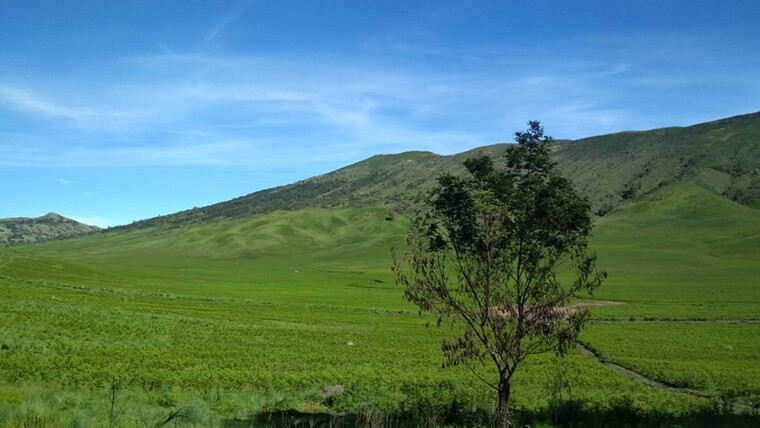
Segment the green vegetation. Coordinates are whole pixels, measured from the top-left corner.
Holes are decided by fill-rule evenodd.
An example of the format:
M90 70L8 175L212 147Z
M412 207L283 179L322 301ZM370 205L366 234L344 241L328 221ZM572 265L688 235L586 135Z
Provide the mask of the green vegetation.
M258 196L77 238L0 250L0 426L157 426L173 415L168 426L216 426L224 424L294 420L297 411L313 415L347 414L361 422L413 420L417 423L480 423L496 406L489 392L465 369L441 370L440 341L449 331L424 326L433 321L405 301L391 269L389 247L402 244L409 226L406 214L429 177L473 154L501 150L496 145L452 158L420 153L375 158L305 182L321 190L309 195L299 183ZM611 276L595 295L591 321L579 340L603 358L666 384L696 390L697 394L647 384L572 350L564 361L548 355L530 358L514 378L514 408L519 421L585 421L589 423L700 426L757 426L760 403L760 287L760 215L754 197L758 133L757 114L692 127L600 137L557 147L553 155L586 193L604 190L609 210L597 218L589 249L598 253L598 266ZM624 177L641 174L622 167L635 159L634 148L653 162L637 184ZM648 140L659 135L673 143L672 154ZM686 158L684 169L674 169L672 159ZM341 187L336 179L364 185ZM614 139L621 146L603 150Z
M99 228L82 224L54 213L49 213L41 217L35 218L18 218L0 219L0 246L10 245L27 244L45 240L69 238L93 232L99 230Z
M496 376L479 376L484 384L492 388L498 400L494 426L508 428L511 424L510 400L514 375L528 357L552 352L563 355L576 344L579 332L589 317L588 310L581 308L570 313L566 308L571 299L584 292L589 295L600 285L607 273L595 271L595 256L587 254L587 245L592 223L588 201L578 195L572 182L558 173L556 165L549 157L550 137L545 136L539 122L531 121L526 132L516 132L517 144L506 151L506 167L502 170L495 168L493 158L486 156L468 158L464 164L469 174L465 179L448 174L440 176L437 185L426 200L427 210L413 219L408 236L408 252L400 259L394 250L394 270L408 300L424 311L437 315L437 324L450 324L454 338L443 340L441 348L446 358L446 366L467 366L477 375L474 365L484 365L496 370ZM555 275L560 269L574 273L570 281L561 284Z
M442 370L439 346L445 330L423 328L429 320L405 302L391 272L388 248L403 241L409 222L400 214L387 221L387 208L331 210L313 209L182 228L159 228L113 232L1 251L0 366L0 420L19 421L31 414L62 424L75 420L101 425L108 416L107 396L114 378L120 383L121 422L138 417L150 424L178 409L193 408L196 423L219 424L223 419L244 418L253 413L283 411L370 413L377 409L385 414L457 404L474 413L492 411L492 397L467 370ZM704 390L714 398L701 398L644 385L573 352L563 364L570 383L553 387L556 371L552 356L529 359L524 371L515 374L514 407L519 417L552 419L548 390L568 403L580 402L576 415L601 412L610 418L621 412L631 417L683 417L721 407L724 397L737 396L738 405L750 406L760 384L756 358L760 350L755 325L743 322L760 314L760 299L753 284L760 272L750 238L760 232L760 212L726 200L692 183L667 188L599 220L593 244L611 277L597 297L625 303L594 309L592 326L581 338L606 358L668 383ZM690 206L706 208L707 216L666 216L667 210L687 213ZM325 398L323 388L341 384L344 393ZM715 215L731 221L713 221Z
M591 243L599 255L599 264L610 272L610 286L600 290L597 298L626 302L626 305L601 308L594 312L594 317L624 319L631 316L638 318L710 320L719 319L757 320L760 316L760 291L757 281L760 276L760 212L720 197L693 183L683 182L663 189L641 200L628 204L599 220Z
M558 147L555 156L564 174L574 180L580 189L588 196L599 214L603 215L618 206L621 202L647 195L664 186L683 181L693 181L725 198L760 208L760 112L682 128L678 127L639 132L627 132L588 138L563 144Z
M734 392L746 397L760 396L760 358L757 340L751 339L760 337L760 324L703 322L699 323L661 322L600 323L593 326L584 336L607 359L668 384L705 391Z
M693 181L725 198L757 208L760 204L760 112L682 128L669 128L638 132L630 132L594 137L573 141L560 141L555 144L552 155L563 175L573 180L581 194L588 197L595 212L603 216L624 202L649 194L664 186L686 180ZM306 208L336 208L382 206L409 216L421 207L424 194L434 186L436 177L443 173L464 175L463 161L473 156L488 155L502 161L506 144L497 144L450 156L441 156L426 152L410 152L393 155L378 155L330 173L280 187L261 191L218 204L142 221L122 228L128 229L143 228L159 225L179 226L240 218L282 210L298 210Z

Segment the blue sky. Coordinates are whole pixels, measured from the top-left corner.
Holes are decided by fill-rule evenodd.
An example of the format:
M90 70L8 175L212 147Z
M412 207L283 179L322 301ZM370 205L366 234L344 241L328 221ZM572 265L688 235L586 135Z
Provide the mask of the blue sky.
M70 1L0 0L0 182L3 190L0 217L39 216L51 211L104 227L218 202L327 172L376 154L420 149L449 154L508 140L530 120L539 119L554 138L575 138L621 131L691 124L760 110L760 1L599 0L595 1L222 1Z

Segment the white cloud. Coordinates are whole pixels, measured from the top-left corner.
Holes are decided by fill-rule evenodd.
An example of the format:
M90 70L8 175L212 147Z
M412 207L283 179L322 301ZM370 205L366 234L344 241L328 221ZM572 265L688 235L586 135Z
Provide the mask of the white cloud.
M88 120L98 114L92 109L84 107L73 107L59 104L49 100L40 95L19 87L0 85L0 101L13 109L25 112L58 118L80 121Z
M49 135L23 136L33 144L12 144L0 159L0 163L14 163L68 165L175 165L198 164L215 165L249 163L247 156L282 159L271 154L292 147L294 152L308 152L317 141L322 149L352 144L361 157L362 148L387 152L410 148L451 150L452 144L474 144L472 135L452 129L415 126L414 121L421 116L434 117L432 106L436 98L453 96L451 92L441 91L440 79L428 85L421 76L332 64L312 64L305 73L301 64L275 59L161 55L149 58L129 59L140 68L163 69L178 75L164 79L147 79L138 83L114 82L107 91L94 93L82 91L83 97L68 102L89 107L77 109L60 104L46 103L46 108L26 108L26 112L75 122L81 130L61 129L52 139ZM24 88L13 88L5 92L16 94L30 94L35 91ZM215 78L193 78L199 70L205 70ZM268 70L258 74L249 70ZM42 104L26 102L26 106Z
M577 138L595 134L650 127L664 122L661 99L677 99L673 93L691 85L725 84L731 80L704 68L672 69L662 59L683 43L675 41L648 55L639 54L658 40L630 38L603 42L579 41L567 55L541 55L526 59L527 52L489 49L464 52L435 48L425 54L434 58L432 67L423 62L386 62L364 58L298 58L291 56L247 56L162 53L158 55L122 58L93 73L99 79L28 80L0 85L0 106L22 113L30 120L46 121L38 130L12 130L16 135L0 135L0 165L57 166L270 165L308 163L331 156L352 161L372 154L414 150L430 150L445 154L506 140L529 119L541 119L550 134L560 138ZM242 3L211 30L206 39L212 40L244 12L248 3ZM747 77L732 83L757 91L760 87ZM595 45L602 53L572 56L568 54L588 51ZM750 76L746 69L737 76Z

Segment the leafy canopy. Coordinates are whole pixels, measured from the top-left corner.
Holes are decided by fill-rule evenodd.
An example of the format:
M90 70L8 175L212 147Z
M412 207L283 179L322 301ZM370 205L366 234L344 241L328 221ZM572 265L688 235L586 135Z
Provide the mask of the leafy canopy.
M573 343L588 316L587 310L568 306L569 299L582 291L591 292L600 285L606 274L595 270L595 255L587 255L587 240L592 227L589 202L578 195L571 181L561 176L549 156L550 138L545 136L539 122L532 121L525 132L516 132L516 144L507 150L504 169L497 169L492 159L485 156L470 158L464 164L470 176L464 178L448 174L439 177L437 187L428 195L426 212L414 218L408 237L409 252L401 259L394 252L394 268L399 283L404 286L406 298L424 311L436 313L439 325L445 321L454 326L455 337L442 343L446 366L491 360L499 371L499 385L510 382L515 369L529 355L550 351L562 353ZM557 270L567 268L575 271L574 282L562 285L557 277ZM482 379L496 389L501 389L488 380Z

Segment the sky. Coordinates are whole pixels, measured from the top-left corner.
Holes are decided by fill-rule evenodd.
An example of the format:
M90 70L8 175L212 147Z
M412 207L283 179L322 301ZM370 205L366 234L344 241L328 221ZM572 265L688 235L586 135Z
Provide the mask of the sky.
M96 226L107 227L206 205L323 174L377 154L421 150L450 155L484 145L510 141L515 131L525 129L528 120L540 120L549 136L573 139L616 132L688 125L760 110L760 2L753 0L696 0L416 1L304 0L180 1L0 0L0 217L36 217L52 211Z

